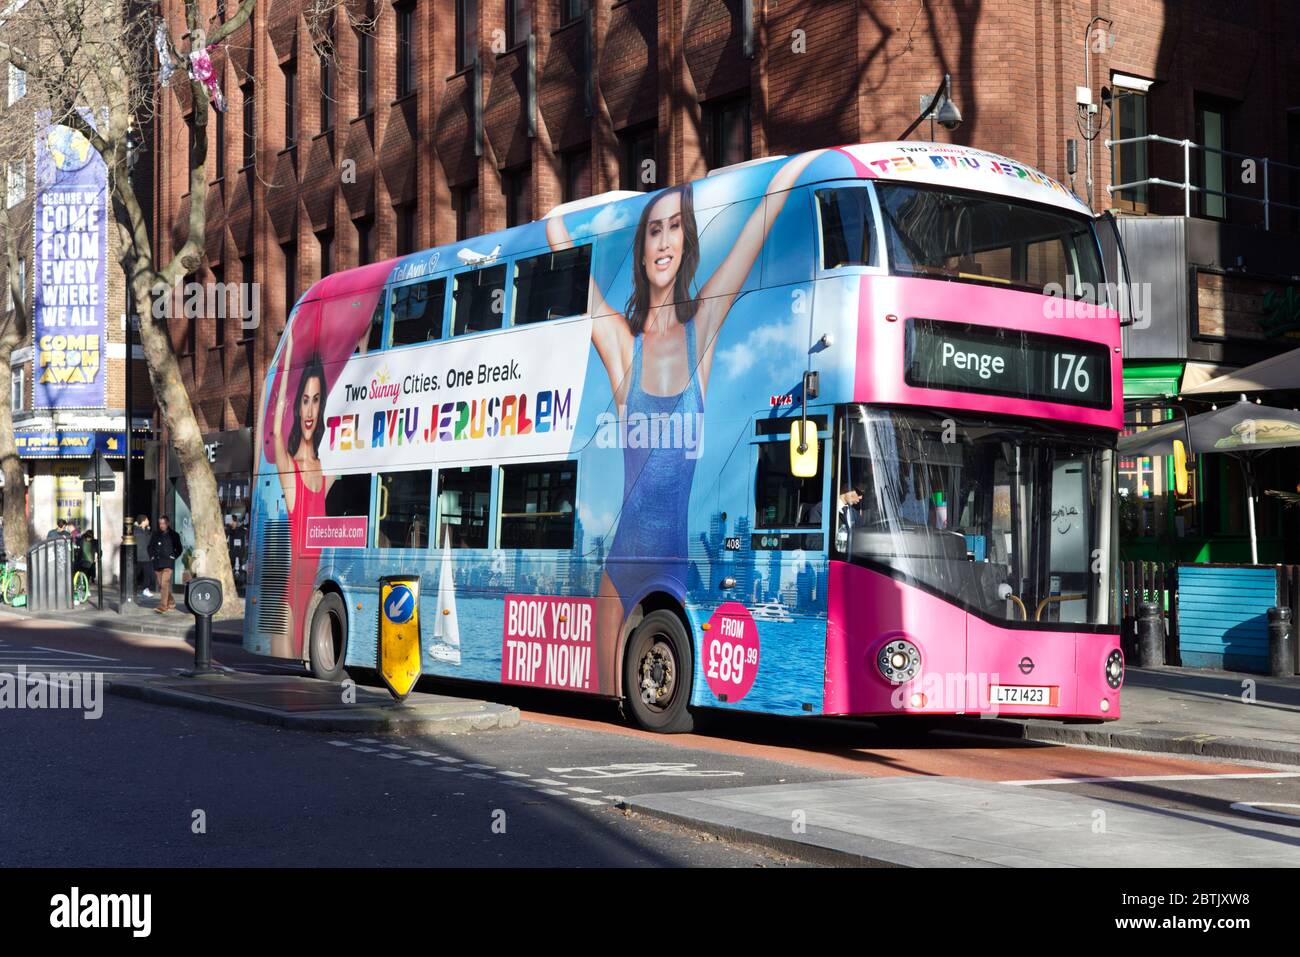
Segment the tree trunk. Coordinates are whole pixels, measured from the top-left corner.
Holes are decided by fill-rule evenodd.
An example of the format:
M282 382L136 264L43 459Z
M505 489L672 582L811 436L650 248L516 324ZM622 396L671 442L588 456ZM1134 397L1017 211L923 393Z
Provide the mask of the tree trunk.
M26 498L25 469L18 454L14 433L12 407L12 391L0 388L0 467L4 475L3 534L5 553L10 560L24 557L30 545ZM0 385L11 382L11 363L12 351L20 340L15 331L15 321L11 319L0 339Z
M135 281L135 299L139 305L141 341L157 405L178 458L187 487L195 540L192 568L194 576L216 578L221 584L225 600L217 618L239 617L241 613L231 565L216 483L179 365L170 343L165 322L152 319L155 292L141 277Z

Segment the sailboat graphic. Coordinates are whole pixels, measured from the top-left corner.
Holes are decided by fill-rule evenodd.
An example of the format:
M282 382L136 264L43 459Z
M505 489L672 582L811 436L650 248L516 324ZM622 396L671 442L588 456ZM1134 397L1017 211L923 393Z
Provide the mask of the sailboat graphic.
M455 589L449 527L444 532L443 552L438 587L433 640L428 649L429 656L435 660L459 665L461 661L460 638L456 606Z

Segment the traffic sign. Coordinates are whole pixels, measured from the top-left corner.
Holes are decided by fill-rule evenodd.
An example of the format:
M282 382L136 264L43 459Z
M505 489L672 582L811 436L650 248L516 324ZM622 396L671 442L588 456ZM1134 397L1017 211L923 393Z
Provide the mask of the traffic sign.
M404 700L414 688L421 674L421 649L418 606L419 576L389 576L380 579L378 666L381 679L396 700Z

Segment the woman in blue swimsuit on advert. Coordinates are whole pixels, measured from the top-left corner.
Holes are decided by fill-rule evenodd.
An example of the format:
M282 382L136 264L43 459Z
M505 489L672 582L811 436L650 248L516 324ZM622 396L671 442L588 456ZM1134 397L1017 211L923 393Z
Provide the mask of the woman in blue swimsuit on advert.
M635 236L633 290L623 313L611 308L593 280L591 339L606 369L622 424L637 416L671 415L680 420L683 435L695 437L691 448L643 448L624 442L624 498L599 588L596 643L599 687L606 694L616 693L617 644L628 614L643 596L652 576L674 578L685 587L687 559L687 511L695 463L700 453L704 406L717 337L732 305L761 252L770 229L800 174L822 151L802 154L780 166L768 185L766 207L760 202L739 232L727 256L697 292L694 279L701 257L690 184L667 188L643 209ZM548 241L554 250L574 245L561 216L547 221Z

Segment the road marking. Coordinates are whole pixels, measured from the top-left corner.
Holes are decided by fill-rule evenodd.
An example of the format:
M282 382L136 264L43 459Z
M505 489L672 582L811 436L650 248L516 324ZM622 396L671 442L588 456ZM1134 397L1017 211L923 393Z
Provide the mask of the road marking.
M538 790L544 794L555 796L568 796L565 791L553 788L542 788Z
M328 742L328 744L338 747L345 747L350 748L353 746L351 742L337 740L333 740Z
M1287 820L1300 823L1300 804L1275 802L1237 802L1229 806L1233 810ZM1296 813L1291 813L1263 810L1271 807L1296 809Z
M652 762L648 763L625 763L602 766L552 767L546 769L552 773L571 779L619 778L656 776L673 777L729 777L744 776L744 771L714 770L697 769L697 765L690 763L666 762Z
M80 657L108 661L115 661L119 659L107 656L100 656L86 653L57 649L53 649L41 646L31 646L37 650L51 652L57 654L65 654Z
M574 792L585 794L601 794L599 790L584 787L574 786L570 786L567 790Z
M493 766L488 764L468 763L464 767L477 770L494 770Z
M426 761L418 759L413 759L408 763L414 766L430 766L431 762Z
M587 805L604 806L604 802L603 801L582 797L570 797L573 801Z
M1300 777L1300 772L1247 772L1239 773L1165 775L1115 776L1040 779L1034 780L1004 781L1000 783L1016 786L1047 786L1098 783L1139 783L1208 780L1288 778Z
M361 753L376 753L377 749L365 747L358 747L354 749Z
M436 758L440 757L436 753L422 750L413 751L413 754L423 757Z
M448 763L457 763L455 764L464 763L463 759L447 756L435 756L437 760Z
M512 778L524 778L528 777L527 773L508 770L497 770L496 774Z
M533 780L537 783L553 787L561 787L565 786L565 782L546 778L534 778Z
M387 759L404 760L404 755L399 754L387 753L381 753L380 756Z

